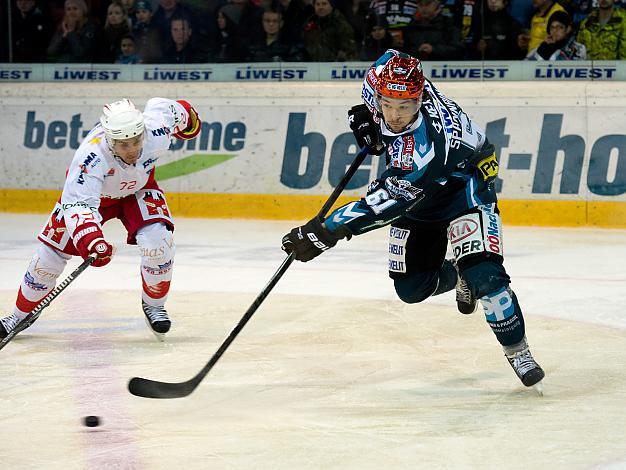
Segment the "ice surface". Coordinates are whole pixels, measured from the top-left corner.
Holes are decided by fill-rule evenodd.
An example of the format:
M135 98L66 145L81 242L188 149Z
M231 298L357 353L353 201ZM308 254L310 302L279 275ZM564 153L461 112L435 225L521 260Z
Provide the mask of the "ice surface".
M386 268L386 229L382 229L341 244L311 263L295 263L202 384L189 398L165 401L136 398L125 390L131 376L182 382L195 374L213 354L284 259L279 239L294 223L263 221L178 219L176 228L177 256L168 309L175 323L165 343L157 343L145 324L140 306L139 254L137 248L124 245L124 229L115 221L104 226L108 239L118 244L118 253L109 267L89 269L43 312L39 321L0 352L0 461L3 468L90 469L131 468L265 469L494 468L626 468L626 230L505 228L505 263L525 313L528 339L534 354L546 371L544 397L524 388L511 370L481 313L465 316L457 313L452 292L418 305L406 305L396 299ZM45 216L0 214L0 309L8 314ZM101 415L101 427L81 427L82 416ZM64 274L80 262L76 258Z

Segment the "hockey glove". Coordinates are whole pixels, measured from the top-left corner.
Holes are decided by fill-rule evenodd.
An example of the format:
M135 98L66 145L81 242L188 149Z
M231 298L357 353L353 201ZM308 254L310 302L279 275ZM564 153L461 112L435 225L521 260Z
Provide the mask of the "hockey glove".
M304 225L293 229L282 238L282 248L287 254L295 253L295 259L304 262L310 261L325 251L335 246L337 241L349 235L345 230L333 232L324 227L320 218L315 217Z
M365 104L361 104L352 107L348 112L348 117L349 125L356 139L357 143L360 147L368 146L373 153L380 156L384 151L384 146L381 140L378 126L374 121L373 115Z
M182 105L187 112L189 116L188 125L185 130L180 130L172 135L181 140L188 140L192 139L197 136L201 129L201 120L197 112L187 101L183 100L177 100L178 103Z
M113 246L105 241L103 234L99 226L94 222L88 222L78 226L74 232L73 241L74 245L83 259L89 258L87 257L95 252L98 256L91 266L98 267L104 266L110 262L113 255Z

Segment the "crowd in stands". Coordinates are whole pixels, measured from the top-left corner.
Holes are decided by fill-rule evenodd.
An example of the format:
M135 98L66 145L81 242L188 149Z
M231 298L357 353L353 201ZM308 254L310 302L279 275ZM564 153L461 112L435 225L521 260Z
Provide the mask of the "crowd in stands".
M331 61L373 61L390 47L406 52L423 60L617 60L626 58L626 12L616 0L113 0L11 0L10 37L10 56L15 63L165 63L174 64L205 63Z

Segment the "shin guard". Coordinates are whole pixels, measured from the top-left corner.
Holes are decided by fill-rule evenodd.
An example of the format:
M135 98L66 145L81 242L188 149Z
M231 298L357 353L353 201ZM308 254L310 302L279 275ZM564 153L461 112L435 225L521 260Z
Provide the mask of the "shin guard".
M14 310L14 313L21 319L31 312L48 293L55 287L57 278L61 275L70 257L44 244L39 244L36 251L29 264L20 285Z
M156 223L141 228L137 233L136 239L140 249L141 255L142 299L146 304L153 306L164 306L168 294L172 277L175 251L175 247L172 232L168 231L164 224Z

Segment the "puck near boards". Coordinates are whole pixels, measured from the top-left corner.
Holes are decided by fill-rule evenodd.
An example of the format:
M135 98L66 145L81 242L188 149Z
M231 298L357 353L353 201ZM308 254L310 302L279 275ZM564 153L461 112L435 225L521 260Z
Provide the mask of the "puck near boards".
M99 426L101 422L100 417L96 416L84 416L82 422L83 420L83 425L87 427L95 427Z

